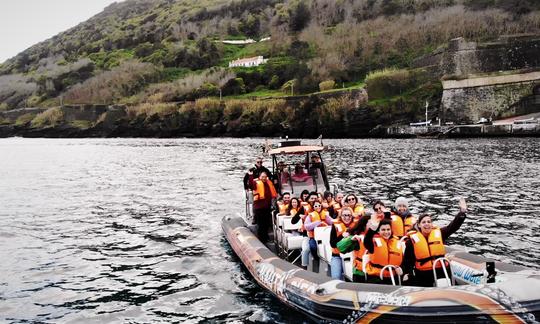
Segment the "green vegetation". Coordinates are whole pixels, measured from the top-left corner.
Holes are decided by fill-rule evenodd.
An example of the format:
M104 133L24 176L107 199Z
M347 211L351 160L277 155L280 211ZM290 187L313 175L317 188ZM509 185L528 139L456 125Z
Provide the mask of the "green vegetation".
M35 128L41 128L49 126L55 126L61 123L64 118L62 110L57 107L55 108L50 108L43 112L36 115L31 121L31 126Z
M35 118L36 114L32 113L26 113L28 114L24 114L18 117L15 122L15 126L24 126L28 124Z
M86 120L74 120L70 122L69 125L75 128L80 129L82 130L91 128L94 124L93 122Z
M366 87L370 100L366 105L376 114L385 112L418 114L422 101L438 102L441 93L440 82L424 71L411 69L416 58L442 48L452 38L463 36L472 41L495 40L503 34L540 34L540 3L535 0L452 0L438 1L416 0L324 1L298 0L285 1L189 0L182 1L154 0L150 1L128 1L112 4L103 12L71 29L32 47L0 65L0 86L9 83L10 87L0 87L0 111L20 107L26 103L38 107L57 107L62 97L64 104L130 104L129 113L133 118L161 119L167 116L176 116L173 122L193 133L218 132L221 124L220 118L230 119L227 127L236 132L283 130L307 125L299 125L295 117L314 123L313 111L323 115L313 132L341 125L355 112L357 101L347 97L346 91ZM295 95L324 93L324 98L341 95L348 99L338 100L314 99L308 104L293 107L276 98L290 96L294 90ZM235 59L263 55L269 62L257 67L228 69L228 63ZM240 45L222 44L222 40L251 38L259 40L264 37L272 37L269 41ZM32 121L32 125L50 126L59 122L50 112ZM79 129L87 127L81 120L71 124ZM284 121L278 122L277 114L289 112ZM215 103L220 94L226 103Z

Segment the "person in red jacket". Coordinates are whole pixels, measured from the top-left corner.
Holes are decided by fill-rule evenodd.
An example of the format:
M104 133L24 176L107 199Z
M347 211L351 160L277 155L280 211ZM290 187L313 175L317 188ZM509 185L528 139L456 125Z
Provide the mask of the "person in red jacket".
M254 216L255 224L257 224L257 236L261 242L265 243L269 240L268 231L272 223L272 218L271 209L273 204L273 200L277 198L277 193L272 181L269 180L266 172L262 172L257 179L250 178L250 187L253 191L254 207Z

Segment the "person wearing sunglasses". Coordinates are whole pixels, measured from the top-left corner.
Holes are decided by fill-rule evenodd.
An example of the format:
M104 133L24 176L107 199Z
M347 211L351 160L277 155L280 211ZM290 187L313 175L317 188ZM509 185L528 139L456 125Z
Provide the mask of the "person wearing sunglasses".
M378 200L373 205L373 209L376 216L379 221L381 221L383 219L387 219L391 220L391 214L390 210L387 209L385 205L382 201Z
M340 251L337 246L337 243L342 239L350 236L349 231L354 225L353 222L353 211L350 207L346 207L342 209L341 214L335 220L331 229L330 238L330 245L332 249L332 255L330 264L331 276L334 280L335 279L343 280L342 260L340 255Z
M330 218L326 213L323 213L322 204L318 201L313 202L313 211L306 216L304 223L304 227L306 231L309 238L309 246L310 252L314 261L314 271L318 272L319 261L319 257L317 251L317 243L314 237L314 231L316 227L326 226L331 225ZM310 197L312 196L310 193Z
M250 168L246 174L245 175L243 181L245 190L248 191L251 189L250 186L250 178L255 179L259 178L260 174L264 172L271 181L273 179L272 174L267 168L263 166L263 158L259 156L256 160L254 167Z
M343 200L344 206L346 206L350 207L353 211L353 215L356 221L357 220L364 214L364 206L362 202L360 202L357 196L353 194L348 194Z
M305 201L300 201L300 207L291 220L291 224L296 224L301 220L303 225L299 231L305 238L302 244L301 256L301 264L302 268L307 269L309 262L309 257L311 253L310 243L310 239L307 232L305 228L306 217L312 212L314 211L314 204L317 200L317 192L311 192L304 190L301 194ZM326 216L326 214L321 212L322 216ZM315 253L314 259L318 257Z

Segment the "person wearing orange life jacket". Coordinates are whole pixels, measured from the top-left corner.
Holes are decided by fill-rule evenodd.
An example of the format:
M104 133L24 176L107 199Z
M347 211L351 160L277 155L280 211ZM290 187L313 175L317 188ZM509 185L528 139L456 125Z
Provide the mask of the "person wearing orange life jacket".
M337 247L341 253L346 253L353 252L353 282L359 282L361 283L366 282L366 277L363 271L363 258L366 251L363 241L366 233L366 226L370 219L370 217L373 213L368 209L365 210L365 215L361 217L357 223L353 223L352 228L348 231L352 234L347 237L345 237L337 243ZM343 212L346 208L350 209L350 207L344 207Z
M291 220L291 224L296 224L301 220L304 225L307 215L313 211L313 205L317 200L317 193L315 192L310 193L306 190L305 201L304 203L300 202L300 207L296 213ZM310 240L303 224L299 232L305 237L302 243L301 260L301 266L306 270L309 263L309 257L311 253L310 248L309 242ZM314 259L318 260L318 255L314 255ZM304 196L304 192L302 192L301 196Z
M330 216L334 219L336 219L339 215L339 210L335 210L334 208L336 203L335 202L333 198L333 194L329 191L325 191L323 195L323 201L322 199L323 209L327 210Z
M350 207L353 211L353 213L355 220L359 219L363 214L364 210L364 206L362 202L360 201L359 200L357 196L353 194L348 194L343 200L344 206L343 204L344 208L346 206Z
M433 261L440 257L444 257L446 252L444 244L448 237L457 231L463 223L466 217L467 205L465 200L461 198L459 204L459 212L451 222L446 226L440 228L432 224L432 220L430 214L425 214L420 216L414 228L414 230L408 233L408 239L406 243L406 247L405 258L403 267L405 274L412 274L414 269L414 284L419 286L430 287L434 285L435 281L433 274ZM437 262L436 269L437 278L444 278L444 271L440 262ZM447 268L449 276L451 276L451 272Z
M268 231L272 223L272 218L271 209L273 204L273 200L277 197L277 193L271 180L268 179L268 175L264 172L262 172L258 179L250 179L250 185L253 191L254 203L253 202L255 224L257 224L257 236L262 243L268 242Z
M395 208L392 213L391 217L392 223L392 231L395 236L401 237L405 235L412 230L414 225L416 222L416 217L411 214L408 207L408 202L406 198L402 197L398 197L395 202Z
M309 249L314 261L314 265L318 267L318 263L319 259L317 251L317 243L314 237L314 231L316 227L327 226L332 225L332 219L327 214L322 212L322 204L318 201L313 202L313 211L306 216L304 223L304 227L306 231L309 238ZM312 195L310 193L310 198Z
M366 266L366 270L368 277L368 282L375 283L391 283L391 274L389 270L385 270L382 274L383 280L380 279L381 272L385 266L390 265L397 267L392 274L400 276L404 273L400 267L403 260L404 246L397 236L392 235L391 222L387 217L380 220L376 214L373 214L369 222L368 229L364 238L364 245L369 254L369 261Z
M332 256L330 264L331 276L334 279L338 279L343 280L343 276L342 261L339 250L337 244L341 239L350 236L350 234L348 230L352 228L353 224L353 212L350 207L346 207L342 209L341 215L336 218L333 224L330 235L330 245L332 249Z
M300 202L298 198L291 198L287 209L285 213L285 215L291 216L295 216L301 207Z
M332 209L333 209L334 214L334 218L338 216L343 206L343 202L344 194L340 192L339 192L337 193L336 193Z
M285 215L289 206L290 200L291 200L290 193L286 192L284 194L283 192L281 199L277 202L279 214L281 214Z

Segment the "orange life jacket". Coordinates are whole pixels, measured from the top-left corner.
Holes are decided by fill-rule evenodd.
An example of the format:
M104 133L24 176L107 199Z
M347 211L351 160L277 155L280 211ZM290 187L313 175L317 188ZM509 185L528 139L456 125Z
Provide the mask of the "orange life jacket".
M256 183L256 188L254 192L253 193L254 197L254 201L261 200L265 198L265 188L264 183L262 180L258 179L254 182ZM265 180L268 185L272 198L276 198L277 197L277 193L273 184L270 180Z
M279 213L282 214L286 214L287 212L287 210L289 206L289 204L280 203L279 205L278 203L279 209Z
M363 266L362 259L365 253L366 249L363 243L364 238L364 234L360 234L362 235L359 235L360 241L358 241L359 245L359 249L358 250L354 250L353 254L354 256L354 266L358 271L363 272Z
M392 213L391 218L391 220L392 234L401 237L407 234L413 227L416 222L416 218L414 216L410 215L403 221L403 220L399 215Z
M288 212L290 212L290 216L292 216L297 215L295 214L299 211L298 210L297 208L290 208L292 209Z
M345 224L341 222L337 222L332 225L335 227L336 231L337 238L339 238L343 236L343 232L344 233L350 228L353 223L352 222L348 225ZM338 248L336 247L334 248L332 248L332 254L335 255L340 255L340 252Z
M304 210L306 214L311 212L312 210L312 206L307 202L301 202L301 206L305 207L304 208Z
M366 267L367 273L372 276L380 276L381 271L384 266L389 265L400 266L403 259L403 252L402 245L397 237L393 236L386 240L377 234L373 237L374 251L370 256L370 260ZM385 277L390 277L390 271L385 271L383 275Z
M363 216L364 212L364 208L363 204L357 203L353 209L353 213L356 217L360 217Z
M323 213L319 214L318 212L314 211L310 213L309 214L311 221L312 222L321 221L321 224L317 227L321 226L325 226L327 225L325 222L325 213ZM314 230L310 231L307 231L308 235L308 237L313 238L314 238Z
M333 206L334 214L334 215L338 215L340 212L342 208L341 204L337 202L334 202L332 206Z
M422 233L415 231L410 233L409 236L412 242L414 248L415 260L416 258L415 267L416 269L422 271L431 271L433 268L433 261L438 258L445 256L445 247L442 238L442 233L438 227L434 226L432 230L428 236L427 241ZM442 267L441 263L437 263L437 268Z

